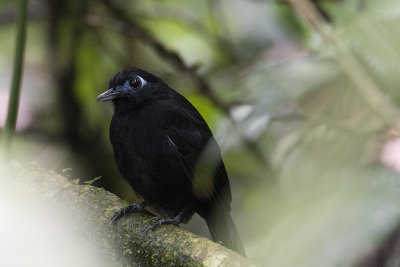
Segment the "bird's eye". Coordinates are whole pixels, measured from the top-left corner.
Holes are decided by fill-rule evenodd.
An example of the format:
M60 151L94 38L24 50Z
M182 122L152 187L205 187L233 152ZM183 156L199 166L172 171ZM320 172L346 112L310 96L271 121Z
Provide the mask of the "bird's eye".
M142 82L140 78L136 77L137 78L132 78L130 81L130 86L133 88L139 88L142 84Z

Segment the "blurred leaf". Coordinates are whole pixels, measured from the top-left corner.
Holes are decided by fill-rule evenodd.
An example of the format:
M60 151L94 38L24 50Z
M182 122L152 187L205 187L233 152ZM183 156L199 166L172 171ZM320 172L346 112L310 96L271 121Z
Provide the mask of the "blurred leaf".
M144 22L144 24L152 33L159 40L169 48L178 51L188 65L199 65L203 68L208 68L217 63L218 57L218 51L213 50L207 41L203 36L199 35L197 31L180 22L180 21L169 19L170 20L160 19L153 19Z
M186 95L186 97L191 103L201 114L211 129L215 129L216 125L219 121L222 115L221 111L213 105L212 104L209 100L204 97L197 94L193 94L189 95Z
M398 63L400 59L400 30L398 26L400 22L400 5L398 1L391 0L377 1L356 1L345 1L343 5L328 5L328 9L333 17L338 27L338 33L337 37L346 44L353 53L367 66L371 73L384 91L389 93L392 101L400 103L400 68Z
M263 109L264 113L273 111L284 108L288 104L292 104L308 91L317 89L328 82L338 78L339 72L334 64L328 60L320 59L310 56L291 60L283 63L271 66L267 65L258 66L246 72L246 76L244 80L244 86L249 91L248 99L257 101L257 106Z

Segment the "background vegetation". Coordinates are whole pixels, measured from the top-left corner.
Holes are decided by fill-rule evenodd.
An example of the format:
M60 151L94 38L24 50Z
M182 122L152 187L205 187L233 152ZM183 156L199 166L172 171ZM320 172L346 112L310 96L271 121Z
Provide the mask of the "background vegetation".
M135 65L158 75L195 105L210 125L221 147L233 189L233 213L250 259L267 266L392 266L398 266L400 255L397 238L400 222L400 132L398 128L400 92L400 3L395 0L317 0L313 2L306 0L211 0L195 1L173 0L129 1L107 0L30 0L28 6L28 26L24 72L16 134L6 157L23 161L34 161L45 167L83 181L103 176L94 183L111 191L130 202L135 201L131 190L121 178L114 163L108 137L108 129L113 106L95 102L96 96L107 88L108 79L122 68ZM16 1L0 0L0 126L5 123L15 44L17 7ZM196 218L189 226L192 231L207 235L205 224Z

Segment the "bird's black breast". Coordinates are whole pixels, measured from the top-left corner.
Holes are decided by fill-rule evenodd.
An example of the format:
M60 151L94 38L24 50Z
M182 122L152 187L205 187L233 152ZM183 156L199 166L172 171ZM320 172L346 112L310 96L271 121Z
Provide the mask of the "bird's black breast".
M163 135L151 114L145 114L141 111L115 115L112 120L110 130L110 138L113 148L115 159L120 170L123 176L131 185L135 191L145 198L157 192L157 175L161 178L161 174L156 172L155 159L160 157L163 144Z

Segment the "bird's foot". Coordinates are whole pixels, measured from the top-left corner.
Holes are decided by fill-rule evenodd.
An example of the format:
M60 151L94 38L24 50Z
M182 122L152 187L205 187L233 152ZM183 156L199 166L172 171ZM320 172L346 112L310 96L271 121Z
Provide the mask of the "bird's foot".
M178 226L183 221L182 212L180 212L177 216L170 218L163 218L157 217L157 216L152 218L152 221L155 222L155 223L146 229L145 232L147 234L151 233L154 230L159 226L163 225L164 224L172 224Z
M112 217L110 221L110 227L112 227L115 225L116 221L120 219L122 217L127 214L134 213L142 212L146 209L144 209L148 204L147 200L142 202L133 204L123 208L119 211L115 213Z

